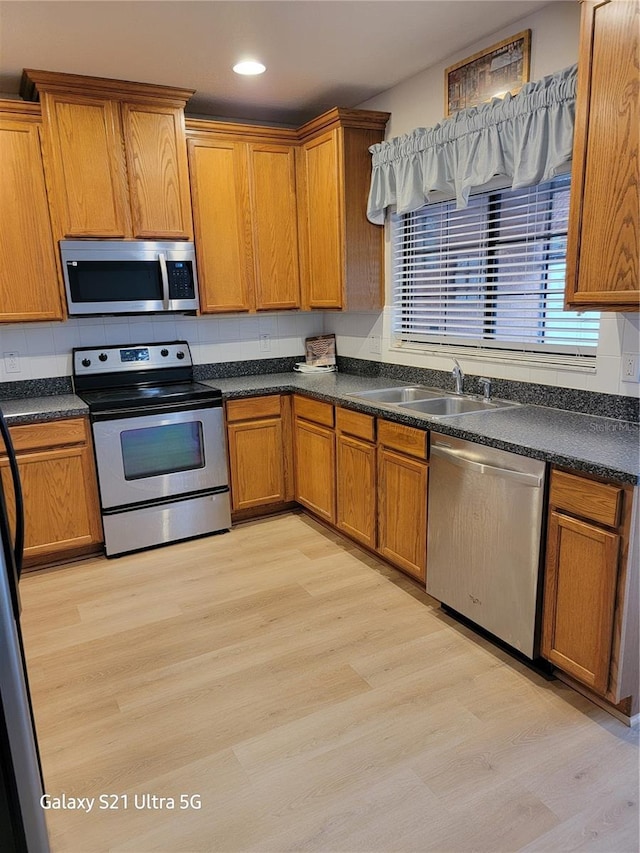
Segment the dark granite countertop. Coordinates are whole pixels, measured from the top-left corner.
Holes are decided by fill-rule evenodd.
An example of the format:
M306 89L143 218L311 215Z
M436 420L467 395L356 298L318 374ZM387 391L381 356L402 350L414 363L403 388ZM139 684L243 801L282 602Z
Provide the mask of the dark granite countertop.
M37 421L45 421L88 414L88 407L80 398L73 394L56 394L56 395L9 399L0 399L0 407L8 423L12 425Z
M251 396L261 393L284 393L298 390L316 398L409 425L426 428L439 433L448 434L618 481L636 485L640 480L640 433L638 425L630 422L532 405L521 405L493 411L435 420L429 416L414 412L406 413L388 405L355 399L350 395L361 391L411 384L383 378L371 378L345 374L311 375L284 373L209 380L205 384L220 388L227 399Z
M501 410L435 420L427 415L404 412L388 405L359 400L349 395L362 391L409 384L381 377L366 377L347 374L307 375L290 372L204 380L205 384L221 389L225 398L230 399L266 394L299 391L316 398L409 425L459 437L618 481L636 485L640 480L640 434L638 425L630 422L532 405L520 405ZM0 400L0 406L10 424L50 420L87 414L87 406L74 394L60 394L51 396Z

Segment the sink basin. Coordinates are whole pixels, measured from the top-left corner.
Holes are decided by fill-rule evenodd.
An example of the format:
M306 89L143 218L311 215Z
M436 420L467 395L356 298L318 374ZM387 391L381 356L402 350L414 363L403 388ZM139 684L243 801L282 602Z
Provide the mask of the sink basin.
M356 398L382 403L402 404L442 397L443 391L436 389L430 389L420 386L406 386L404 387L398 387L382 389L357 393L350 395Z
M497 410L513 406L518 404L505 401L487 401L472 398L447 396L434 399L427 399L399 404L399 408L419 412L437 417L448 417L472 413Z

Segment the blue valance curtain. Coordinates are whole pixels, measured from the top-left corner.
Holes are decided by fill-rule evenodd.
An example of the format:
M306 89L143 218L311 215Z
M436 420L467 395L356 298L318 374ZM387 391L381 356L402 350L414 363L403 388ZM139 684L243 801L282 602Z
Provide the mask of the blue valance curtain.
M573 138L577 66L575 65L537 81L525 84L518 94L462 111L431 128L418 128L408 134L372 146L372 175L367 214L370 222L383 224L387 207L394 204L399 214L415 211L433 200L432 194L456 199L458 208L466 208L470 192L486 184L497 176L508 178L513 188L529 186L551 179L571 159Z

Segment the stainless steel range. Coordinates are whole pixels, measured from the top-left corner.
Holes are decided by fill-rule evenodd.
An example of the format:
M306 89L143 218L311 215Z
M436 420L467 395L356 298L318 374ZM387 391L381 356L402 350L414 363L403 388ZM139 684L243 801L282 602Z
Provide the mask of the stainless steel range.
M191 353L187 341L73 349L73 374L76 393L88 404L91 418L107 556L117 555L228 529L231 525L228 477L221 391L194 381Z

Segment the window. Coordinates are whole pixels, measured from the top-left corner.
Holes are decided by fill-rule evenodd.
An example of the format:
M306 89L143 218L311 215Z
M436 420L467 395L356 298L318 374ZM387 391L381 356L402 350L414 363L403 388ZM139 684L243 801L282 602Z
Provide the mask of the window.
M569 205L570 175L562 175L546 183L525 189L492 191L471 196L467 209L456 210L454 201L430 204L416 212L393 217L394 271L393 299L394 335L397 342L439 344L567 355L595 356L599 327L599 313L563 311L567 225Z

